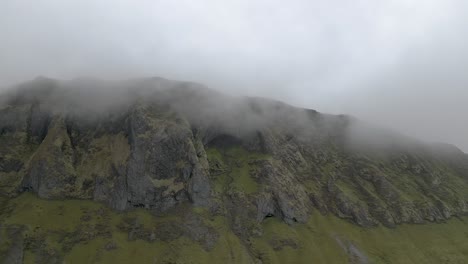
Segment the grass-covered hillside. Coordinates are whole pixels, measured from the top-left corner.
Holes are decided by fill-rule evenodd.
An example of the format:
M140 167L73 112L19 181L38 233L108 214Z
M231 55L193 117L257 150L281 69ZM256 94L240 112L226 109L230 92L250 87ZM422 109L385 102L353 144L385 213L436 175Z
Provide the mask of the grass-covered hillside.
M241 241L231 229L227 217L214 215L202 208L184 206L177 211L158 216L153 215L145 209L138 209L119 213L99 203L80 200L55 201L43 200L32 194L28 193L2 203L2 229L0 250L4 263L10 263L19 257L15 253L23 249L23 263L239 263L420 263L465 263L468 258L468 218L454 218L444 223L419 225L407 224L392 229L384 227L363 228L332 215L323 215L315 211L306 223L289 225L274 217L266 219L261 225L262 231L247 242ZM193 225L204 226L199 230L191 230Z

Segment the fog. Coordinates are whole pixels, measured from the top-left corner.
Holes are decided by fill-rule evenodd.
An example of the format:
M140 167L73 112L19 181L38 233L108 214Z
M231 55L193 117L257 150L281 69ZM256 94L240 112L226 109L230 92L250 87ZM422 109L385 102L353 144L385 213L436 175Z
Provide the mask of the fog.
M468 152L468 73L468 19L465 15L468 3L462 0L403 0L381 1L362 0L270 1L234 1L78 0L0 0L0 86L4 87L33 78L39 75L62 79L93 77L105 79L122 79L154 76L198 82L227 93L273 98L298 106L315 109L321 112L350 114L367 121L388 127L425 140L449 142Z

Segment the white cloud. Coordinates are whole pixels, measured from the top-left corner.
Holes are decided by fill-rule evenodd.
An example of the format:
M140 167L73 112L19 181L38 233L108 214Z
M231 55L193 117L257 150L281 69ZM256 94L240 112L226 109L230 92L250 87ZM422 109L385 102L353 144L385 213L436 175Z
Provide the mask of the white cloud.
M249 0L227 1L203 0L194 1L184 0L1 0L0 5L0 85L6 85L43 75L59 78L72 78L82 76L94 76L104 78L126 78L151 75L199 81L229 92L272 97L323 111L352 113L375 122L385 123L413 135L433 140L452 141L468 150L468 125L461 126L459 119L468 109L463 103L468 97L467 89L468 79L464 71L468 65L467 21L464 11L468 7L464 0L391 0L383 1L361 0L321 0L309 1ZM431 118L435 123L422 126L418 123ZM458 121L446 121L446 116L456 116ZM435 104L439 110L433 111Z

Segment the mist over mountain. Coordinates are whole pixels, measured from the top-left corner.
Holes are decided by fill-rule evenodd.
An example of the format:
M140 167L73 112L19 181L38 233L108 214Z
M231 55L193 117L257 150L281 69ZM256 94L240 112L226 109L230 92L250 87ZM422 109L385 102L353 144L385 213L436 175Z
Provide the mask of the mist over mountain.
M360 121L352 116L326 114L263 98L227 95L196 83L170 80L158 77L115 81L80 79L65 81L41 77L18 85L0 95L0 190L3 200L2 210L8 239L2 250L7 262L12 259L21 263L27 251L36 261L55 259L59 262L73 257L73 248L103 238L111 240L95 250L100 255L107 248L118 248L138 239L163 250L167 247L202 247L194 251L210 259L219 254L231 263L245 263L285 261L281 250L285 247L307 250L311 242L301 235L288 238L275 238L264 234L273 221L277 227L293 230L307 226L316 227L310 220L323 221L326 215L345 220L356 228L398 228L403 224L443 223L468 214L468 155L453 145L429 143ZM86 200L101 203L101 210L89 212L86 208L81 217L94 224L87 225L73 224L74 232L57 229L60 225L37 232L31 229L32 221L45 213L51 218L69 216L62 205L59 214L47 201L37 209L21 209L44 201L32 197L31 193L42 199L61 201ZM347 259L352 263L367 263L384 258L371 252L367 245L357 244L346 231L338 237L332 229L319 240L332 244L333 251L326 259ZM185 263L190 254L164 252L155 256L163 262ZM42 239L52 234L58 234L58 248ZM149 222L140 225L141 218L137 213L139 208L143 209ZM227 249L242 255L242 260L226 253ZM128 240L115 241L122 234L128 234ZM81 202L94 209L98 204ZM299 252L296 261L305 263ZM224 244L226 236L235 242ZM465 257L458 251L452 257ZM118 249L119 254L129 254L124 250ZM140 248L144 254L155 254ZM340 221L335 228L342 228ZM404 243L416 243L403 239Z
M224 263L274 264L289 263L345 263L356 264L383 263L468 263L468 74L468 37L467 0L390 0L386 1L312 0L238 0L234 1L196 0L79 0L0 0L0 263L62 264L67 263L141 263L164 264Z
M281 1L231 1L220 3L210 0L196 1L154 1L102 0L68 1L46 0L39 2L8 0L0 2L0 87L6 87L41 75L59 79L69 79L84 76L106 79L123 79L160 76L177 80L191 80L230 94L272 98L294 105L329 113L353 115L368 122L388 127L414 137L436 142L448 142L468 151L467 139L468 121L464 116L468 111L466 102L468 81L465 70L468 66L466 2L459 0L440 1L394 0L382 3L366 0L356 2L344 1L313 1L295 0L286 4Z

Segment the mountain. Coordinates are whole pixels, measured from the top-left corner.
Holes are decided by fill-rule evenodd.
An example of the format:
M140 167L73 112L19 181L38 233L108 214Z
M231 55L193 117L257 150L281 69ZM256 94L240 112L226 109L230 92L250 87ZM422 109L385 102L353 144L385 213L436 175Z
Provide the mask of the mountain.
M465 222L468 211L468 155L448 144L431 144L371 125L349 116L325 114L262 98L228 96L195 83L174 81L161 78L147 78L116 82L79 79L68 81L38 78L6 91L0 96L0 154L1 232L0 251L5 263L127 263L135 261L143 263L316 263L442 263L465 263L468 259L468 226Z

